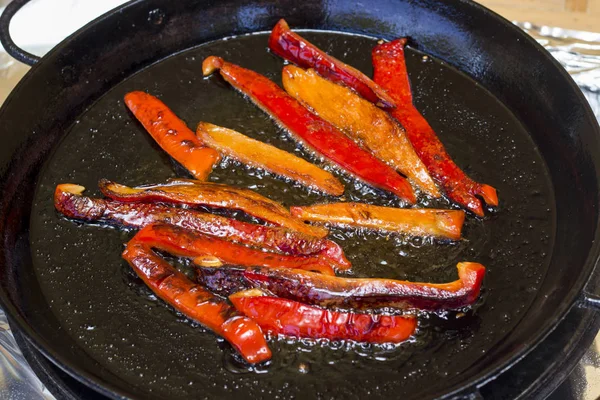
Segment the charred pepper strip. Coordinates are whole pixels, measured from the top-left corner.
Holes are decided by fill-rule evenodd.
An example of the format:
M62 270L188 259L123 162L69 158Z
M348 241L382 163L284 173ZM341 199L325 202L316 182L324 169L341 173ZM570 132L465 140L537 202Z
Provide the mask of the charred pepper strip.
M220 158L219 154L213 149L203 146L186 124L180 119L161 101L152 95L139 91L128 93L125 97L125 104L159 145L165 151L188 170L196 179L205 180L212 170L214 164L218 162Z
M260 327L252 320L239 314L222 299L215 296L200 285L194 283L151 250L152 244L147 243L141 245L135 238L128 243L122 257L128 262L138 275L153 292L163 300L188 317L196 321L226 339L244 358L248 363L257 363L271 359L271 353Z
M304 185L330 195L339 196L344 193L344 187L339 180L330 173L303 159L273 146L250 138L236 131L204 122L199 122L196 134L201 142L223 154L233 158L245 164L268 171L280 176L286 177Z
M337 340L353 340L358 342L381 343L400 343L409 338L416 331L417 321L414 316L400 316L376 315L342 312L322 309L286 299L268 296L263 292L254 289L237 293L228 297L236 309L255 321L263 330L271 334L279 334L301 338L305 338Z
M218 69L223 78L243 94L248 96L255 104L266 112L277 122L288 130L295 138L347 171L371 185L390 191L411 204L416 201L415 195L408 181L387 165L362 148L332 125L309 111L269 79L257 73L227 62L218 57L210 56L203 62L203 69L204 75L209 75Z
M248 214L274 224L306 234L321 238L325 237L329 231L323 228L308 225L291 216L290 212L280 204L248 189L241 189L226 185L208 182L200 182L192 184L169 184L138 187L133 188L103 179L99 183L100 189L105 196L121 202L162 202L176 204L182 204L194 206L208 206L221 208L241 210Z
M462 262L457 265L459 279L450 283L435 284L373 278L346 278L324 275L303 271L280 268L248 268L242 273L249 286L266 290L277 296L324 307L333 306L354 309L365 309L386 308L432 310L455 309L470 305L477 299L485 273L485 267L478 263Z
M348 202L346 203L333 203L291 208L292 215L306 221L349 227L362 227L377 230L381 230L418 236L432 236L457 240L461 238L461 232L465 217L465 212L461 210L427 209L403 209L370 205L369 204Z
M383 89L361 72L324 52L297 34L291 31L285 20L281 19L273 29L269 39L269 47L272 52L303 68L313 68L322 76L334 82L339 83L354 89L364 98L384 108L391 108L395 107L395 102Z
M251 288L253 286L244 277L244 269L228 266L218 266L216 265L208 266L204 263L200 263L194 260L194 263L196 267L197 281L213 293L223 297L227 297L237 292Z
M145 227L137 233L136 240L141 243L149 243L177 256L195 258L199 256L212 256L220 259L223 263L244 266L262 266L270 268L278 267L298 269L313 271L328 275L335 275L330 263L318 257L303 257L270 253L192 231L167 224L153 224Z
M140 228L159 221L253 247L262 248L277 252L299 256L317 256L325 259L340 270L348 270L351 266L338 243L325 239L320 239L284 228L252 224L216 215L193 210L146 203L123 203L111 200L91 198L82 195L84 187L71 184L59 184L55 191L54 201L56 209L67 217L80 220L120 225L135 228Z
M375 47L372 54L372 59L374 70L374 80L384 88L396 102L398 106L390 113L404 126L407 135L417 153L431 174L446 192L449 198L479 216L484 216L483 208L481 202L476 196L481 196L488 205L498 206L498 197L495 189L489 185L477 183L468 177L452 160L434 131L413 104L411 89L405 62L404 51L406 39L398 39L391 42L381 44Z
M282 77L283 86L288 93L322 118L331 123L359 144L363 146L373 154L404 175L424 192L433 197L441 197L440 193L434 182L413 148L404 131L390 115L370 102L362 98L349 89L331 82L321 77L313 70L304 70L293 65L289 65L283 68Z

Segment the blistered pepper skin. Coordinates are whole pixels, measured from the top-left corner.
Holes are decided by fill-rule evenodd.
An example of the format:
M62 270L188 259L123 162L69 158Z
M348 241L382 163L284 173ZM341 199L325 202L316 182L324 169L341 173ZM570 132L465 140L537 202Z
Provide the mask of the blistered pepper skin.
M317 272L329 275L335 275L332 266L328 261L318 257L302 257L265 252L261 250L251 248L222 239L205 235L171 225L163 224L153 224L147 226L139 231L136 236L137 242L153 244L174 255L193 258L208 255L219 259L225 264L244 266L262 266L270 268L279 267L300 269Z
M400 343L408 339L416 331L417 321L414 316L398 316L363 314L328 310L277 297L257 295L252 291L236 293L229 297L236 309L248 317L253 319L266 333L303 338L338 340L351 340L359 342L378 343Z
M278 203L251 190L236 188L228 185L209 182L188 183L180 181L165 184L139 187L129 187L102 178L99 183L99 187L103 194L111 199L123 202L136 202L155 203L160 202L180 205L199 206L206 206L229 209L239 210L268 222L319 238L327 236L329 230L319 227L308 225L290 215L290 211Z
M464 262L457 265L459 279L450 283L436 284L393 280L389 279L327 277L304 271L294 271L282 269L270 270L255 268L247 269L244 273L244 277L255 286L268 290L276 295L311 304L316 304L323 307L336 306L353 309L369 309L387 307L398 309L436 310L447 309L456 309L470 305L478 298L485 273L485 267L477 263Z
M230 295L232 291L254 288L267 291L273 295L308 304L324 307L335 307L352 310L376 310L381 308L403 310L421 310L430 311L459 309L472 305L478 298L485 273L485 267L478 263L462 262L457 265L459 280L437 284L376 278L349 278L330 276L304 271L281 268L270 268L254 267L242 269L238 268L204 268L199 275L199 279L211 290L216 290L222 295Z
M285 20L281 19L273 29L269 39L269 48L272 52L289 61L303 68L313 68L322 76L332 81L349 87L353 89L364 98L384 108L393 108L395 104L394 100L381 88L363 73L333 57L327 54L290 29Z
M96 222L133 228L142 228L150 224L161 222L177 226L249 246L297 256L315 256L328 260L337 270L348 270L351 266L341 247L331 240L321 239L284 228L254 224L190 209L173 207L152 203L124 203L116 201L83 196L84 187L72 184L59 184L56 189L54 198L55 208L66 217L89 222Z
M416 108L413 103L412 93L405 61L404 48L407 40L403 38L377 45L372 52L372 59L374 70L374 80L396 101L397 107L390 111L391 115L399 121L405 129L407 136L431 175L445 191L448 197L453 201L479 216L484 216L482 201L476 196L482 197L488 205L498 206L498 197L495 189L491 186L473 181L455 164L434 131L429 124Z

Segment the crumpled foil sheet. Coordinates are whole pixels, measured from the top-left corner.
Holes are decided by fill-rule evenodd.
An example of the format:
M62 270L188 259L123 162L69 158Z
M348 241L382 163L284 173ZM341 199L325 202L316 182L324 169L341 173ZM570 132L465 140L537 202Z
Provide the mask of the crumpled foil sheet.
M47 390L30 368L18 347L12 335L4 312L0 310L0 399L13 400L55 400L54 396Z
M596 92L600 91L600 33L596 33L570 30L560 28L543 26L537 26L528 22L513 22L520 27L534 38L550 52L571 75L575 81L580 87ZM597 28L600 28L600 20Z
M514 22L533 37L549 51L563 66L569 72L588 100L596 116L600 121L600 33L583 32L536 25L526 22ZM0 311L0 399L13 400L55 400L54 396L46 389L30 368L14 340L4 312ZM573 389L572 399L583 400L600 400L600 334L583 358L572 375L568 378ZM4 101L7 95L29 68L13 60L0 47L0 103ZM32 52L42 55L47 51L47 45Z

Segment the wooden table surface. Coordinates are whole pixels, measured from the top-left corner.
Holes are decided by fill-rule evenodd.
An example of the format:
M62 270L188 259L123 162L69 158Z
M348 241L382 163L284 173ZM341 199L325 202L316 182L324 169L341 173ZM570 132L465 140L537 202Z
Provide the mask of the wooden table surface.
M480 3L508 19L512 21L529 22L539 25L543 25L578 30L593 32L600 32L600 0L476 0Z

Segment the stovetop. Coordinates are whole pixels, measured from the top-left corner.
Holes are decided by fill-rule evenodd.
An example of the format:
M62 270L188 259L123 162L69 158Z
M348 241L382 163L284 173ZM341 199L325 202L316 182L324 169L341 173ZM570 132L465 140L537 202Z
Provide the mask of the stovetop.
M482 393L486 399L542 398L546 397L551 400L600 400L600 333L589 348L574 347L569 356L564 357L558 366L560 373L538 378L544 369L544 362L548 360L547 353L563 351L560 339L578 333L581 337L581 342L589 342L600 324L600 316L592 318L593 323L588 327L577 325L578 319L585 310L575 309L549 338L557 337L548 348L537 349L522 362L529 362L526 374L521 373L517 376L509 372L502 375L494 386L493 393L487 393L484 386ZM11 400L41 400L84 399L100 400L104 398L71 378L43 357L17 332L12 332L4 314L0 309L0 398ZM539 41L562 63L582 89L600 121L600 34L564 30L550 27L537 27L527 23L516 23ZM125 1L122 0L105 0L101 2L87 2L83 8L78 0L57 2L59 7L68 7L60 12L66 22L60 29L52 29L54 36L44 34L43 38L25 37L19 41L29 51L41 55L82 23L73 21L86 21ZM12 60L0 47L0 104L29 68ZM40 2L39 6L52 4L53 9L45 11L24 9L21 15L17 14L11 30L14 36L19 36L19 17L31 24L31 20L57 12L55 2ZM531 385L532 391L520 397L511 391L516 385ZM39 22L39 32L45 32L44 25L51 21L53 28L62 25L53 18L45 18ZM560 386L556 389L557 382L569 374ZM29 29L22 32L33 32Z

